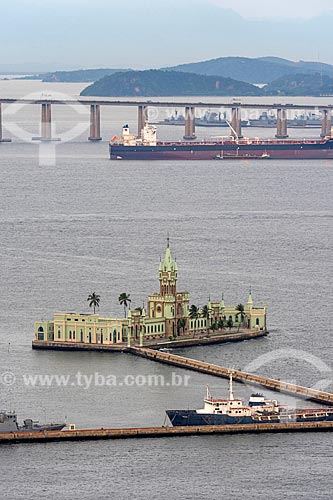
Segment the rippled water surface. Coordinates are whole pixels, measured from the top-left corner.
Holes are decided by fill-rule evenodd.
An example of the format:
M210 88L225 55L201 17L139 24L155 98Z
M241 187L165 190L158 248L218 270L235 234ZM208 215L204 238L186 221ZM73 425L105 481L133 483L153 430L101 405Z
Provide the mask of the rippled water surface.
M107 141L97 144L86 143L84 134L73 143L57 146L56 166L39 166L38 146L17 141L0 145L0 362L0 373L11 372L17 377L14 385L0 385L0 406L16 408L20 419L30 417L44 421L64 418L80 427L163 425L165 408L201 407L206 383L217 396L225 394L227 382L193 372L187 387L148 387L98 386L88 389L73 384L67 387L26 387L22 381L25 374L66 374L74 378L76 373L113 375L122 381L127 374L157 374L170 381L172 368L122 354L39 352L30 350L34 319L51 318L54 311L73 310L87 312L86 296L95 289L101 296L101 314L122 315L122 308L116 303L120 291L131 293L132 307L141 306L147 295L158 288L157 271L159 260L164 251L166 234L170 233L172 251L179 265L179 289L191 291L191 302L200 305L224 295L227 303L246 302L250 285L256 302L269 304L270 337L256 341L179 351L185 355L277 377L310 386L330 377L332 357L332 205L333 165L332 161L208 162L109 162ZM249 435L150 440L6 446L0 448L1 479L0 490L4 499L103 499L254 498L331 499L332 435L322 434ZM118 133L123 121L135 122L134 109L103 110L103 138ZM36 134L40 111L31 108L21 111L19 124ZM235 392L246 400L252 388L235 385ZM59 130L71 124L74 117L66 109ZM181 132L167 127L159 132L166 137L178 137ZM55 87L63 93L78 93L79 87L65 86ZM22 94L22 82L10 84L17 95ZM3 94L9 95L8 82L0 82ZM43 88L29 83L26 92Z

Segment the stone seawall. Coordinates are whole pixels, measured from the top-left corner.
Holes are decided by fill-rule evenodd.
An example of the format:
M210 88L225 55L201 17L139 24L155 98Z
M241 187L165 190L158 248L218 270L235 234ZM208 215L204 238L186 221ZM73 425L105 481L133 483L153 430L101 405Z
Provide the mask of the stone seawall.
M57 441L73 441L96 440L118 439L141 438L159 438L188 436L228 434L258 433L307 432L333 431L333 422L308 422L306 423L285 423L230 425L220 426L180 427L157 427L145 428L101 429L56 431L10 433L0 434L0 444L37 443L41 443Z

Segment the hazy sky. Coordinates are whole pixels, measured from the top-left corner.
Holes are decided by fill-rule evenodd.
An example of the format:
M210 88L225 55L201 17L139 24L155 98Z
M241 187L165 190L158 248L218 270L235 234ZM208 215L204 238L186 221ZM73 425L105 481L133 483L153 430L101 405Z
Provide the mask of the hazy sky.
M58 69L74 69L86 67L108 67L139 68L160 67L226 56L238 56L255 57L269 55L293 59L316 60L333 63L332 37L333 15L333 0L22 0L1 0L0 59L0 70L44 71Z
M276 17L281 18L310 18L321 15L322 13L333 10L333 0L211 0L211 2L225 8L229 8L248 18L272 18Z

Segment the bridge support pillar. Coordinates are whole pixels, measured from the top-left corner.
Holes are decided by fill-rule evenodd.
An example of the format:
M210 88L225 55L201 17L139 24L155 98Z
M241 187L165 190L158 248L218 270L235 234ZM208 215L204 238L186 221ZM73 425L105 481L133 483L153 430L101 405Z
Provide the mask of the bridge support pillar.
M49 103L44 103L42 104L41 115L41 140L44 141L51 141L52 139L52 129L51 122L52 124L51 113L51 104Z
M138 138L141 138L141 134L144 127L147 119L147 115L148 109L145 105L139 105L138 108Z
M6 138L3 137L3 132L2 115L2 104L0 101L0 143L3 142L10 142L13 140Z
M191 106L187 106L185 109L185 132L184 139L187 140L192 140L196 139L195 130L195 107Z
M100 105L96 104L91 104L90 107L90 135L88 139L91 141L98 141L102 140L102 138L100 134Z
M321 138L327 137L327 136L331 137L332 119L332 114L331 110L326 109L322 109L322 123Z
M322 112L322 123L321 136L322 138L326 137L327 133L327 125L328 111L327 109L323 109Z
M242 125L241 112L241 108L235 107L236 108L232 108L232 114L231 127L232 125L231 135L234 137L242 138Z
M236 133L238 117L238 108L232 108L231 123L232 128L231 133L232 136L235 137L236 137Z
M332 136L332 112L333 111L329 110L327 112L327 121L326 134L329 138L330 137Z
M287 124L287 120L286 113L285 109L280 108L278 109L277 110L277 129L276 138L281 139L289 138L288 137Z

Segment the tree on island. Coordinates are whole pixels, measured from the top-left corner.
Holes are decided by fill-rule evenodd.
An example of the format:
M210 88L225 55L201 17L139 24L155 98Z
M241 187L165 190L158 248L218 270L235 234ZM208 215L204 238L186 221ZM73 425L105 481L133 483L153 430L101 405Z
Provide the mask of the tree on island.
M89 307L93 307L94 313L95 315L96 307L99 308L100 300L100 295L99 295L94 292L93 292L88 296L87 300L89 303Z
M186 319L184 318L179 318L177 322L177 332L179 336L182 329L184 335L185 331L186 323Z
M240 329L241 324L242 326L243 324L246 316L245 313L245 309L243 304L238 304L236 308L237 312L238 310L237 317L241 316L240 317L240 321L238 318L239 325L238 323L238 333Z
M129 306L131 302L130 295L125 292L124 292L122 293L121 293L118 299L120 304L124 306L124 310L125 318L127 317L127 309Z
M211 316L212 310L207 306L209 305L204 305L202 309L201 316L206 319L207 330L209 334L210 327L210 323L209 321Z
M233 326L233 322L232 318L229 318L227 322L227 327L229 328L230 332Z
M218 329L223 330L225 325L224 324L224 319L221 318L217 323L217 325Z
M192 304L189 310L189 315L190 319L197 319L199 316L199 310L197 306Z

